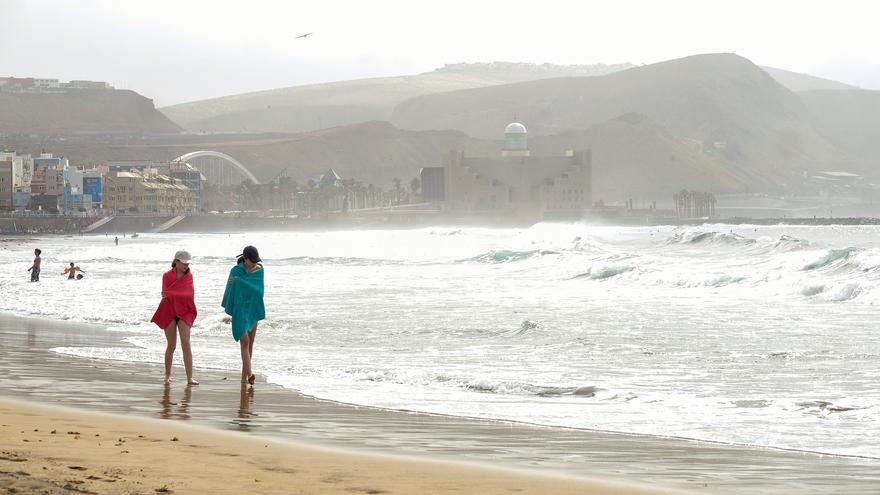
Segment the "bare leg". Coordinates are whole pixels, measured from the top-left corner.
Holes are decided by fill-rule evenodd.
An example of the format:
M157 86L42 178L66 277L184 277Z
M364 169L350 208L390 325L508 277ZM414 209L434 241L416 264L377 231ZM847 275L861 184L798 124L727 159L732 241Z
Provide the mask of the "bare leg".
M197 385L200 383L197 380L193 379L193 363L190 339L191 331L191 327L182 320L177 323L177 327L179 332L187 380L188 385Z
M249 376L251 375L251 362L249 346L250 348L250 341L249 334L246 332L239 341L241 350L242 365L241 378L241 383L248 383Z
M166 338L167 344L164 358L165 372L164 384L170 384L171 380L173 357L176 347L177 337L177 332L176 330L177 322L173 321L164 330Z
M254 342L257 331L257 324L255 324L253 328L249 333L249 340L248 351L252 364ZM254 373L253 375L252 370L248 377L248 382L252 385L255 383L256 377Z

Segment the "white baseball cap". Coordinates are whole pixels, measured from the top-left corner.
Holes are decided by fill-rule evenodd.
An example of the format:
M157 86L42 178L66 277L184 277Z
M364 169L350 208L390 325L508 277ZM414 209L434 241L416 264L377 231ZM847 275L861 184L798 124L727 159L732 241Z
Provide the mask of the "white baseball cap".
M191 263L191 256L189 252L184 250L180 250L175 253L174 258L177 260L181 261L182 263L189 264Z

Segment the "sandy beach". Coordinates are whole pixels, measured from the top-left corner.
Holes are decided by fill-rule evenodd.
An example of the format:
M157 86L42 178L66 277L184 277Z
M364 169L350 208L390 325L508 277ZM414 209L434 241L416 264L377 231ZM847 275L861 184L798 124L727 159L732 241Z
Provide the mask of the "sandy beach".
M0 489L5 493L286 493L365 493L455 493L496 494L516 492L555 494L652 494L673 492L625 485L448 462L429 461L384 455L365 455L296 445L174 422L95 413L4 399L0 403L2 450L0 454Z
M522 424L381 410L318 400L258 380L256 387L239 389L235 373L199 368L200 387L187 387L178 381L164 388L161 366L77 358L50 351L53 347L118 344L121 335L90 325L0 315L0 338L4 343L0 380L2 482L24 493L74 489L98 493L162 493L154 490L168 489L180 493L275 493L405 493L497 493L515 491L538 493L655 493L665 489L718 493L841 493L876 493L880 470L877 460L820 455L605 432L540 427Z

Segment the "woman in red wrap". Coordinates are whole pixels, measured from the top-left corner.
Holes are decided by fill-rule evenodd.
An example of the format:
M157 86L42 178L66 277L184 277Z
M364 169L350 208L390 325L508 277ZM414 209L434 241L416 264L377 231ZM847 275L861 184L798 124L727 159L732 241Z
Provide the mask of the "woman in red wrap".
M188 385L199 385L198 381L193 378L192 354L190 340L190 331L197 314L194 298L194 290L193 277L189 268L191 257L187 251L177 251L170 270L163 275L162 284L162 299L151 321L155 323L164 330L167 341L164 363L165 367L165 385L170 384L173 358L179 332Z

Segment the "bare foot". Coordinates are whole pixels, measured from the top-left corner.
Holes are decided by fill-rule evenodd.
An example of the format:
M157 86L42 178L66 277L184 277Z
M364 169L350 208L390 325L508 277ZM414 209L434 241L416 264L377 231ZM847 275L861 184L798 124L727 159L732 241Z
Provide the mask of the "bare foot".
M256 378L255 374L251 374L248 378L247 382L252 385L255 383Z
M164 384L166 385L170 385L172 381L172 379L170 375L166 375L164 380Z
M190 378L187 383L189 384L187 385L199 385L200 383L200 382L192 378Z

